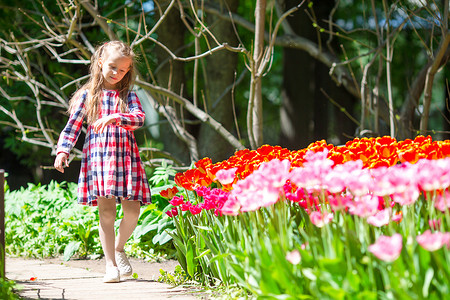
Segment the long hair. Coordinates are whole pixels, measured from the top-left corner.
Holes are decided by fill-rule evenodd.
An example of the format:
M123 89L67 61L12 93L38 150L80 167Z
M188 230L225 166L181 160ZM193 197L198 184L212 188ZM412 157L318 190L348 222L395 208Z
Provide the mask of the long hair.
M102 73L102 69L99 63L100 58L101 59L106 62L107 55L114 52L118 53L122 56L131 58L130 68L121 81L116 84L116 88L119 94L118 98L120 111L124 113L127 112L128 95L135 78L135 54L129 45L120 41L111 41L98 46L91 58L90 69L90 76L88 80L74 95L69 102L69 113L73 112L78 102L81 91L88 90L88 94L85 104L87 120L88 124L91 124L98 119L99 109L102 99L104 80Z

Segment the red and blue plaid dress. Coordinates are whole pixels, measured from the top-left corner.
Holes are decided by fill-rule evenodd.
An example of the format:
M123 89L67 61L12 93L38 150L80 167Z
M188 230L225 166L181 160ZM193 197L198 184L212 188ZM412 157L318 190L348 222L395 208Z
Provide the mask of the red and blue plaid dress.
M142 109L141 104L135 92L130 92L128 96L128 113L121 113L118 104L118 92L113 90L103 90L101 109L99 113L99 118L112 114L116 120L116 124L108 125L102 133L94 133L92 126L88 126L84 145L78 187L78 203L92 206L96 206L98 197L115 198L118 203L124 200L140 201L142 205L151 203L151 195L149 185L139 154L133 131L144 124L145 115ZM57 153L64 153L69 154L76 142L81 132L83 121L86 115L85 106L85 101L87 97L87 90L81 94L77 107L71 114L67 124L61 133L57 146Z

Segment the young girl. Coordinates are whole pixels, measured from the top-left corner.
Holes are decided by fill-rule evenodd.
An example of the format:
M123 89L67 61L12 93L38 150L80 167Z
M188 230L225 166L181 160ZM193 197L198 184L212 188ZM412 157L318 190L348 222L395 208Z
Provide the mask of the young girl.
M57 146L57 156L53 165L59 171L64 173L64 167L68 167L68 157L78 138L83 124L83 120L87 120L87 131L83 151L78 187L78 203L86 205L98 206L99 216L99 234L106 261L106 272L103 282L120 282L120 276L128 276L132 274L132 269L124 252L124 246L137 224L140 212L140 206L150 203L151 197L148 182L140 158L133 131L143 125L145 116L136 92L130 91L134 77L134 53L128 45L119 41L112 41L99 46L91 59L90 72L90 79L74 96L69 103L70 118L59 138ZM117 237L115 235L116 203L121 203L124 215L120 224Z

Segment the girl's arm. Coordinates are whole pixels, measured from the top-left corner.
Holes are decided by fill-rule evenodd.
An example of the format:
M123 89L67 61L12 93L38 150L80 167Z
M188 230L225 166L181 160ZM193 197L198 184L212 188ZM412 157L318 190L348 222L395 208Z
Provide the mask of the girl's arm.
M80 134L84 118L86 114L85 111L85 107L84 103L87 95L87 90L81 94L78 104L74 110L71 114L67 123L65 127L62 131L59 138L57 145L57 155L64 152L68 156L75 145Z
M128 96L128 107L129 113L117 113L112 115L114 118L117 126L119 126L127 130L134 130L144 125L145 115L140 102L135 92L130 92Z

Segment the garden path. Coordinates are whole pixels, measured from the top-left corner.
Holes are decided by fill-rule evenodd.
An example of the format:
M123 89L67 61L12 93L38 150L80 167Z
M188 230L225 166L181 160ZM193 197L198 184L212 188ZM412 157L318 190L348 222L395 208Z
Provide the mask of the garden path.
M205 295L198 292L180 287L173 287L167 284L157 282L159 275L159 268L172 273L176 265L177 261L169 261L162 263L152 263L134 259L130 259L134 272L138 274L138 279L126 278L119 283L103 283L104 261L100 260L71 260L67 262L59 258L41 260L6 257L6 277L14 281L22 287L20 294L24 299L76 299L80 300L89 299L149 299L153 300L166 299L206 299Z

